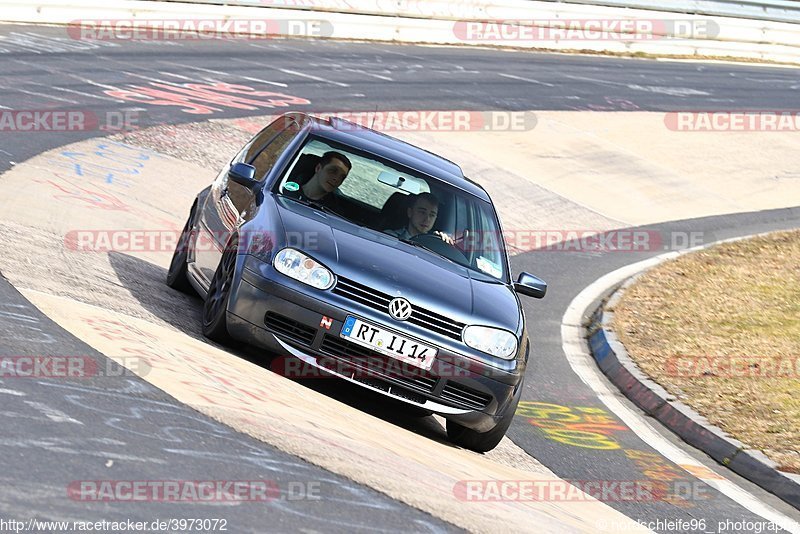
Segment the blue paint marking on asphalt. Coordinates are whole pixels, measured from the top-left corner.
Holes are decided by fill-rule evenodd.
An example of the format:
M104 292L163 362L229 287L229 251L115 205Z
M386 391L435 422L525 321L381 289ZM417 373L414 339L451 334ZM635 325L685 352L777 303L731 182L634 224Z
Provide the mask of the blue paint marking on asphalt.
M125 145L104 142L96 145L93 155L108 160L122 166L102 165L92 161L81 161L88 155L82 152L64 151L59 154L71 161L65 165L76 175L82 177L90 177L94 176L102 179L105 184L117 184L128 188L133 183L123 175L140 175L140 169L144 167L144 162L151 159L150 155L144 152ZM126 155L117 149L122 148L132 153ZM66 166L61 162L55 162L61 166Z

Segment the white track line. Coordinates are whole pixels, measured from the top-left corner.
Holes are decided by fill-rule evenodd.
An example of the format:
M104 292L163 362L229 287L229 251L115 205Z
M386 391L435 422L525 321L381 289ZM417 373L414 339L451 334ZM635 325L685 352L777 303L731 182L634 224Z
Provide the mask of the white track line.
M261 49L269 50L273 50L292 51L292 49L274 44L265 45L261 45L253 43L248 43L248 46ZM312 40L308 42L313 42ZM334 41L330 41L331 43Z
M159 83L176 87L184 87L178 83L149 76L139 74L128 71L122 70L121 72L126 75L137 78L145 80L151 82Z
M217 81L230 81L231 78L236 77L246 80L286 88L288 84L247 76L240 75L236 75L221 71L193 66L167 61L160 60L159 63L176 66L201 72L223 76L224 80L214 80ZM249 63L235 58L231 58L231 61Z
M38 410L49 419L55 422L62 423L71 423L83 426L83 423L69 416L65 413L57 409L43 403L35 401L24 401L24 403Z
M385 81L395 81L391 77L383 75L368 72L360 69L346 68L347 71L371 77Z
M118 103L123 101L104 96L101 96L83 92L61 87L57 86L53 86L49 88L59 91L69 93L101 100L114 102Z
M18 87L8 87L0 84L0 88L6 89L10 91L14 91L32 96L36 96L48 99L71 104L77 105L79 102L69 99L58 97L51 95L30 90L22 89Z
M564 77L575 80L580 81L587 81L600 84L602 85L619 86L625 87L628 84L623 83L605 80L580 76L571 75L563 74Z
M87 78L82 78L78 76L74 75L66 74L66 75L82 81L87 84L108 90L117 91L121 88L109 85L97 82ZM120 103L124 103L124 100L116 100Z
M124 103L123 100L116 99L105 96L102 96L61 87L53 86L52 87L37 83L36 85L51 88L60 91L89 97L97 99L119 103ZM110 86L102 86L73 74L62 71L49 66L42 71L49 74L59 73L92 85L104 87L108 89L116 89ZM43 69L43 67L34 63L17 59L11 59L13 62L37 69Z
M326 83L342 87L349 87L349 84L344 83L331 80L311 75L288 69L277 68L275 69L286 74L289 74L309 79L323 83Z
M232 75L227 72L210 69L187 65L170 61L158 60L158 62L163 64L181 67L184 68L201 72L213 74L230 78Z
M596 280L573 299L563 316L561 329L563 350L572 369L595 393L600 400L626 424L641 439L675 464L702 466L704 465L660 435L641 414L621 402L622 394L604 375L589 352L582 324L583 313L609 288L644 270L685 253L702 249L716 244L744 239L756 236L748 236L713 243L692 249L671 252L620 268ZM800 523L774 509L728 479L701 478L693 475L752 512L794 534L800 534Z
M248 76L239 75L240 78L250 81L273 85L286 88L289 85L285 83L261 79ZM231 62L241 63L246 65L252 68L254 66L259 68L263 68L263 65L255 62L245 60L238 58L230 58Z
M197 81L195 79L184 76L166 71L158 71L158 73L164 76L172 77L175 78L183 80L187 82L193 82Z
M84 84L88 84L103 89L116 91L120 89L119 87L105 84L94 81L84 76L77 75L67 71L68 70L60 70L61 74L77 80ZM68 56L64 56L59 58L61 65L70 61ZM114 99L121 103L125 103L125 101L120 99ZM77 63L80 65L81 63L77 61L72 61L72 63Z
M550 87L555 87L555 85L546 82L542 82L538 80L523 77L504 73L498 73L499 76L507 78L526 82L545 86Z

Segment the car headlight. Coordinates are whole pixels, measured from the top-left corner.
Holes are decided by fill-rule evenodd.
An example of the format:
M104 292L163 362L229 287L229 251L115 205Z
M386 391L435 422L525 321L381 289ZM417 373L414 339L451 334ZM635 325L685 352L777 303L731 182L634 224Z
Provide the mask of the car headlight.
M463 333L463 339L466 345L478 350L497 357L509 360L515 356L517 348L517 340L515 335L508 331L495 328L480 326L467 326Z
M284 275L321 290L329 289L334 284L334 276L328 269L303 253L297 250L290 248L285 248L276 253L273 263L276 270Z

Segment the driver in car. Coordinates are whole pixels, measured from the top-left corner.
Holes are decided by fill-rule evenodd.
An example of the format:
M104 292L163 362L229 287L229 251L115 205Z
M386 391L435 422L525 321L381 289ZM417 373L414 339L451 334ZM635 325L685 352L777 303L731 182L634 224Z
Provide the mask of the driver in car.
M385 230L385 233L396 237L400 239L410 239L418 235L430 233L435 223L438 213L439 199L431 193L426 192L416 195L412 205L407 210L408 223L405 228ZM447 243L452 245L454 241L452 237L445 233L437 230L430 235L435 235Z

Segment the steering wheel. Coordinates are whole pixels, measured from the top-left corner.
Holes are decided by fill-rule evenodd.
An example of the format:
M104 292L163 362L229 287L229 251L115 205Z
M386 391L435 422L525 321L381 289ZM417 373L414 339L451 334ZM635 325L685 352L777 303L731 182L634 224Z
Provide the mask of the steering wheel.
M469 266L469 262L463 253L454 246L447 243L438 236L434 234L426 233L428 234L419 234L411 238L411 240L419 243L432 251L445 257L461 265Z

